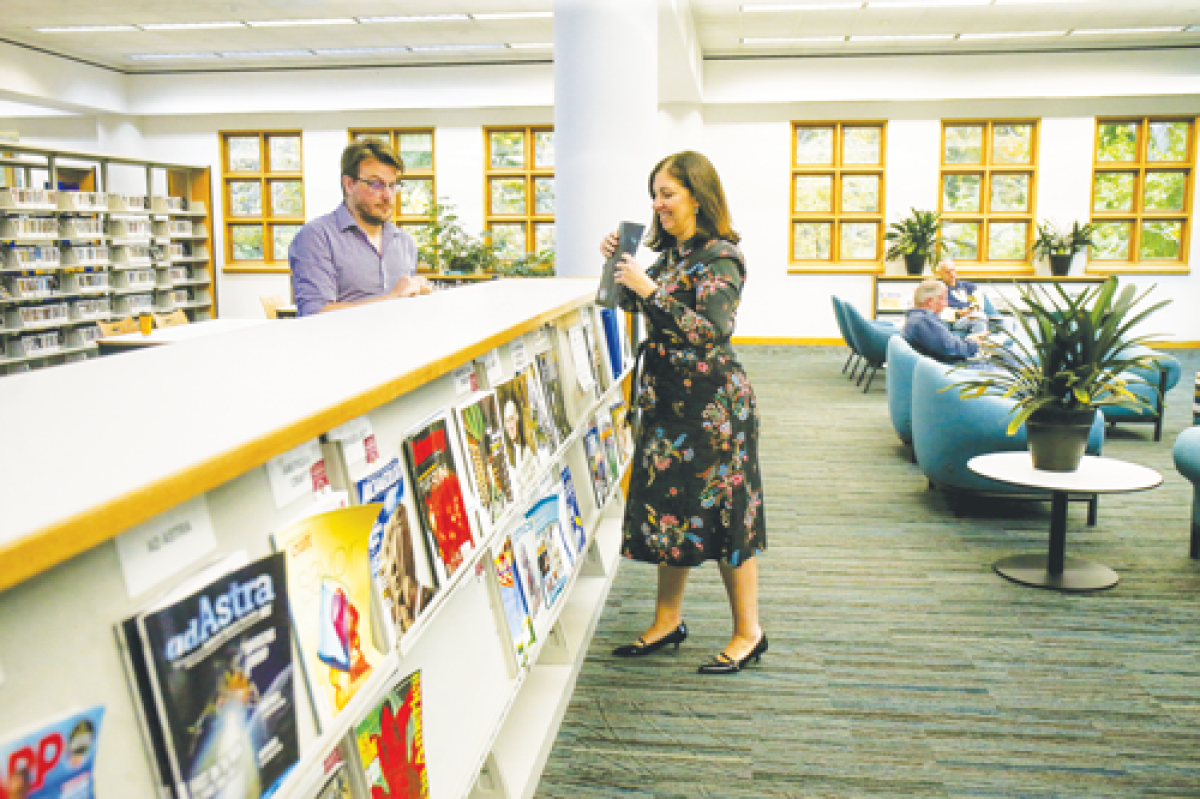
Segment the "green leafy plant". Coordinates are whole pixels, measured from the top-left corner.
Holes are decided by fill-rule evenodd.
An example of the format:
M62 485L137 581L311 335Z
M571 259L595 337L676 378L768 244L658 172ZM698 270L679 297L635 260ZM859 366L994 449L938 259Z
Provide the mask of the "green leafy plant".
M987 348L991 369L952 385L963 398L996 395L1015 400L1007 433L1012 436L1032 414L1040 411L1069 413L1113 405L1131 408L1153 407L1149 401L1129 391L1130 384L1151 385L1131 368L1155 368L1162 355L1144 348L1154 335L1130 336L1131 330L1151 314L1170 303L1169 299L1139 310L1138 306L1154 287L1137 296L1135 286L1127 285L1118 293L1118 279L1110 276L1101 286L1090 286L1074 297L1056 283L1052 285L1056 294L1036 285L1017 285L1024 307L1018 310L1006 301L1024 331L1024 342L1019 335L1008 344Z
M886 254L887 259L899 258L905 255L922 255L936 262L946 254L947 246L940 236L941 215L934 211L923 211L912 207L910 216L891 224L885 236L886 241L893 242Z
M490 236L471 237L460 225L454 205L447 202L436 202L433 208L432 218L418 238L418 259L440 274L455 272L483 272L494 271L499 263L498 248L490 242Z
M497 268L497 273L506 276L533 277L551 277L555 275L555 252L551 250L544 250L537 253L531 253L510 261L501 261Z
M1063 255L1072 256L1086 247L1092 245L1095 232L1094 226L1089 223L1082 225L1077 221L1073 222L1070 229L1060 228L1053 221L1043 221L1037 227L1038 234L1032 248L1034 257L1043 257Z

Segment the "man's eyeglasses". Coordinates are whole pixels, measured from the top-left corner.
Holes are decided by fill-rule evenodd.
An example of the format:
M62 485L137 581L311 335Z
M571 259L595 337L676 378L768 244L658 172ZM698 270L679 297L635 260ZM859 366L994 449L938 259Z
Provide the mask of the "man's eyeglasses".
M376 179L365 180L360 178L355 178L356 181L366 184L374 193L381 193L385 191L394 195L398 190L400 183L389 183Z

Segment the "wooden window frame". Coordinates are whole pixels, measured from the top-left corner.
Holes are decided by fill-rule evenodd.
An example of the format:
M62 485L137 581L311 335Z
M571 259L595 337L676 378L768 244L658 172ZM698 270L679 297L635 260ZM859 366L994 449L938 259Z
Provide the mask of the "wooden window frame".
M1093 136L1093 161L1089 210L1091 223L1115 221L1131 223L1130 258L1123 261L1096 258L1089 249L1086 271L1090 274L1190 274L1189 257L1195 170L1197 154L1197 132L1200 127L1200 117L1184 115L1149 115L1097 117ZM1156 171L1185 172L1183 207L1180 211L1147 211L1143 208L1146 173ZM1149 125L1164 122L1185 122L1189 124L1188 150L1186 161L1148 161ZM1147 221L1178 221L1182 223L1179 259L1143 259L1141 255L1141 226ZM1134 207L1132 211L1096 210L1096 179L1100 172L1134 173ZM1099 161L1099 154L1101 125L1128 122L1138 125L1136 156L1133 161Z
M879 274L883 272L886 250L884 217L886 206L887 120L809 121L791 122L791 164L788 188L789 196L788 251L789 274L809 274L818 273ZM845 128L878 128L880 133L880 159L878 164L843 164L842 158ZM830 258L822 260L795 259L795 225L800 222L829 223L831 227ZM878 207L876 212L846 212L841 210L842 186L845 176L876 176L879 182ZM797 164L797 131L804 128L831 128L833 132L833 158L829 165ZM841 259L841 226L846 223L876 223L878 227L875 259ZM806 176L830 176L832 180L830 212L796 211L796 178Z
M270 185L277 181L295 181L301 184L302 207L304 202L303 149L303 136L301 130L236 130L218 132L221 160L224 248L223 272L238 273L286 273L290 271L287 253L274 253L273 229L275 225L304 225L307 220L303 206L299 216L275 216L271 200ZM233 259L233 229L236 225L257 225L263 228L263 259L258 261L238 260ZM277 137L294 137L300 141L301 170L296 171L271 171L270 165L269 141ZM254 172L230 170L229 140L233 138L245 138L256 137L259 143L260 169ZM237 182L258 182L260 188L261 214L257 216L234 216L231 210L231 185Z
M993 275L997 274L1032 275L1034 271L1032 247L1037 231L1036 206L1041 127L1040 119L1001 118L997 119L943 119L941 125L937 208L943 223L979 222L979 235L976 259L968 260L954 256L959 272ZM1005 125L1027 125L1032 127L1030 161L1022 164L993 163L994 128ZM968 127L983 126L982 161L974 164L946 163L946 132L948 127ZM1026 212L991 211L993 176L1029 174L1028 203ZM947 212L944 208L944 187L946 175L981 175L979 212ZM1017 260L989 258L989 231L991 223L1026 223L1026 235L1024 258Z
M499 125L484 127L484 173L483 178L484 228L490 237L493 224L524 224L527 255L536 254L536 229L539 224L555 224L555 214L536 214L535 180L539 178L555 178L555 169L553 165L549 167L538 167L535 162L535 133L554 132L554 125ZM496 214L492 212L491 182L496 178L523 178L525 182L526 211L524 215ZM525 150L525 168L492 168L492 133L519 132L524 134ZM557 184L555 184L555 197L557 203Z
M430 126L424 127L386 127L354 128L348 129L348 143L354 143L359 136L368 135L372 136L387 135L389 146L400 155L399 139L402 134L426 134L430 136L432 160L431 167L414 168L405 163L403 173L398 180L414 179L429 180L432 185L431 201L435 206L438 202L436 172L437 156L435 128ZM434 210L432 206L429 213L424 215L406 214L401 213L400 195L396 195L393 222L403 229L427 225L434 220ZM420 271L425 271L424 267L419 264Z

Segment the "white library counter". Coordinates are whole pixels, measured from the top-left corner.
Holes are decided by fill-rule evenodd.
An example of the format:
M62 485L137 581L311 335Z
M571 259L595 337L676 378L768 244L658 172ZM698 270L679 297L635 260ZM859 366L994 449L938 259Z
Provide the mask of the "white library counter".
M463 396L451 372L465 365L483 377L482 361L495 350L506 375L514 374L512 342L539 340L555 349L563 371L573 429L554 457L573 472L589 546L539 639L529 665L514 664L501 610L481 572L499 531L493 531L425 619L417 636L407 635L333 723L319 731L297 682L302 758L277 796L312 797L328 756L353 728L352 715L377 701L398 677L422 670L426 761L432 797L521 797L532 796L616 569L622 500L619 488L597 503L588 489L588 464L580 432L593 412L621 395L621 379L611 379L599 398L575 385L569 330L593 311L594 279L499 280L332 314L268 324L0 380L0 482L4 499L0 522L0 743L75 708L105 705L96 770L96 793L138 799L155 797L153 768L142 744L133 693L128 685L112 628L187 573L187 568L135 596L113 538L203 495L220 553L244 550L254 559L271 552L269 534L302 515L313 495L280 506L264 464L354 419L367 418L385 458L399 456L402 438L412 426Z

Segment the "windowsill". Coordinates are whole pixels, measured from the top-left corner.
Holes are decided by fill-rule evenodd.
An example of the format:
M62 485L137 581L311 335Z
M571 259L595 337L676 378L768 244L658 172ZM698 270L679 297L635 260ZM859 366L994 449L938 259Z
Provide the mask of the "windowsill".
M838 274L883 275L883 265L879 262L845 263L834 264L829 262L794 262L789 265L788 274L793 275Z
M1124 262L1105 263L1092 261L1086 265L1086 273L1100 276L1107 275L1190 275L1190 266L1186 263L1160 264L1143 264Z
M274 263L264 262L254 262L247 261L224 265L221 270L224 273L240 274L261 273L290 273L290 268L287 262L278 262Z

